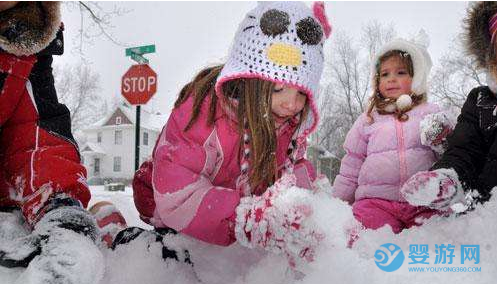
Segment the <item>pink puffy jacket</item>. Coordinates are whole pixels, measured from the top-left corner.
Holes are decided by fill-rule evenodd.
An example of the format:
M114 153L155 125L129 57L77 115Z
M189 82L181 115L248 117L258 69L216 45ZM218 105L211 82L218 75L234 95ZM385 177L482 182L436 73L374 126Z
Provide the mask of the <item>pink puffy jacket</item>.
M142 219L156 227L168 227L203 241L220 245L229 245L235 241L234 230L235 210L243 194L241 189L236 187L236 181L241 173L239 160L240 150L240 139L235 119L222 110L222 106L218 102L214 125L207 126L208 107L210 103L209 96L204 100L198 119L187 133L183 131L191 116L193 101L192 96L173 111L156 144L152 160L144 163L136 174L133 183L135 203ZM299 186L309 188L316 176L312 165L302 157L305 150L305 139L297 139L298 143L295 170ZM296 121L292 121L278 131L277 162L280 172L287 157L288 146L296 129Z
M439 112L439 106L429 103L425 103L415 107L407 113L410 118L404 122L399 121L392 115L383 115L373 112L374 123L370 124L365 113L358 118L347 135L344 145L346 153L341 162L340 172L334 182L334 195L350 203L365 198L378 198L396 201L405 201L400 195L400 188L409 177L418 172L428 170L436 160L435 155L430 148L421 144L419 125L421 120L428 114Z

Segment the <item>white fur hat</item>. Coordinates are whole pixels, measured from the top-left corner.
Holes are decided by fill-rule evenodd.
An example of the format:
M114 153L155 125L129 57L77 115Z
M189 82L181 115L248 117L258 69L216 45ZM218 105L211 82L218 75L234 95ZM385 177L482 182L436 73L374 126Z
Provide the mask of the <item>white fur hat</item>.
M378 64L379 58L388 52L394 50L399 50L408 53L412 58L414 75L412 81L412 90L414 93L419 95L428 93L428 83L427 85L428 78L432 65L432 60L427 50L428 42L427 35L422 31L421 31L417 42L409 41L400 38L392 40L381 47L376 54L373 59L374 64L372 64L372 86L376 86L376 65Z

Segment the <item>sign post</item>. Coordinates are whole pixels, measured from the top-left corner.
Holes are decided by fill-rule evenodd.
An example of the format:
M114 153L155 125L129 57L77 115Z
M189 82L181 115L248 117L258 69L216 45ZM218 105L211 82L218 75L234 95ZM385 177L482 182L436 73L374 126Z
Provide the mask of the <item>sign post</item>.
M126 56L130 56L132 60L136 61L139 64L132 65L123 76L121 83L121 93L131 105L136 105L136 117L135 140L135 171L139 169L140 145L140 120L141 106L148 102L156 92L157 88L157 75L152 68L148 66L149 60L143 57L143 54L151 53L155 53L155 45L147 45L149 46L144 46L129 48L125 50Z

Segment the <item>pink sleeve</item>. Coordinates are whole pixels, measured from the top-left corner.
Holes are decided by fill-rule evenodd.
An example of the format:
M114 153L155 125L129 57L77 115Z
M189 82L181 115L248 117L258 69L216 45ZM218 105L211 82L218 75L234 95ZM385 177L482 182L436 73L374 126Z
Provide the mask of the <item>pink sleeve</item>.
M344 147L346 153L341 162L339 174L336 177L333 185L334 191L333 195L341 199L350 203L353 203L355 198L355 194L358 184L358 176L367 153L367 140L363 133L363 129L366 122L366 117L363 113L356 121L348 133L345 140Z
M240 200L239 194L235 190L212 185L211 179L213 167L216 167L215 160L216 155L206 142L208 138L201 138L201 134L191 132L195 129L184 132L184 115L175 110L171 115L164 130L161 134L154 155L154 160L152 178L156 208L155 216L159 216L162 222L169 227L203 241L220 245L228 245L234 242L233 222L236 208ZM215 129L211 129L212 132L215 136ZM214 155L214 163L211 156Z

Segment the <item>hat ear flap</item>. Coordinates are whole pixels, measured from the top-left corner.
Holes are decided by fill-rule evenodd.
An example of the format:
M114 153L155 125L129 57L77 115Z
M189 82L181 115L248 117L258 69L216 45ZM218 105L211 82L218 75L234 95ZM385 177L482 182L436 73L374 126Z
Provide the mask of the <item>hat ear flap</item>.
M329 38L330 34L331 34L332 28L327 18L325 11L325 7L324 2L320 1L316 2L314 2L313 7L313 13L316 18L320 23L323 29L326 38Z

